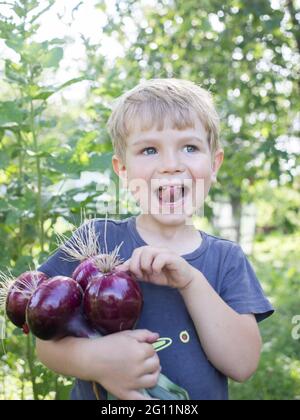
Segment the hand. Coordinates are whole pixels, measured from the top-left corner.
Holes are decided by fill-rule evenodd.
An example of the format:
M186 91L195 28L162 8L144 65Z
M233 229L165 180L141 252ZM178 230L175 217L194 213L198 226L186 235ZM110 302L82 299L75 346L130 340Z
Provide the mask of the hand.
M166 248L160 247L145 246L135 249L130 259L116 267L117 271L121 270L125 271L128 270L135 275L140 280L158 285L174 287L180 290L184 289L193 281L195 268L188 263L180 256Z
M91 380L101 384L106 390L119 399L124 400L147 400L152 398L145 396L139 391L144 388L150 388L156 386L159 376L161 370L158 356L152 345L158 339L159 335L146 330L139 330L129 331L129 330L103 337L94 340L90 340L92 346L88 356L90 363Z

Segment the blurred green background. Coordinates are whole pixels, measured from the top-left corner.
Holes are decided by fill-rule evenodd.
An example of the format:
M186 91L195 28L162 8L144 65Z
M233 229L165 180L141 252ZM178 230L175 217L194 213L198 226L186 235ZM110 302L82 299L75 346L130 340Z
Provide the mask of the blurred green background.
M300 329L296 323L300 310L300 192L299 154L300 150L300 0L184 0L105 1L11 0L0 3L0 269L5 272L8 267L16 275L43 262L56 247L56 233L68 233L71 224L79 225L81 207L90 215L103 217L107 208L115 219L137 213L133 202L127 214L116 215L123 204L122 196L115 196L112 184L117 181L111 167L112 148L105 126L114 98L144 79L156 77L174 77L190 79L213 92L222 123L221 139L225 150L225 160L218 181L207 201L203 218L195 217L195 226L239 242L251 260L267 294L277 309L276 314L261 324L264 345L260 366L253 378L244 384L230 383L231 399L300 399ZM0 340L0 399L67 399L72 381L50 372L35 360L33 339L22 334L8 322L5 339Z

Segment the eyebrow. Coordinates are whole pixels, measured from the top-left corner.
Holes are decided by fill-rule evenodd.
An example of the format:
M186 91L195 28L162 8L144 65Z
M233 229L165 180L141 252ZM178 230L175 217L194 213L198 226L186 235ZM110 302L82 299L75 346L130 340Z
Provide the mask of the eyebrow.
M136 141L132 144L133 146L138 145L140 145L144 143L157 142L159 142L159 139L154 138L151 138L147 139L140 139ZM203 139L197 136L186 136L188 137L183 137L178 140L181 141L191 141L195 140L202 143L202 144L204 143Z

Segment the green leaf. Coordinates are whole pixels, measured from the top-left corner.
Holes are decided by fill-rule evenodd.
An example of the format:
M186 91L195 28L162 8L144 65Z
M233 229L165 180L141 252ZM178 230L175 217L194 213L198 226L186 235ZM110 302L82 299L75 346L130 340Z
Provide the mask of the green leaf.
M31 84L26 87L26 92L28 93L29 97L33 97L39 93L40 91L40 87L36 84Z
M30 12L39 6L41 2L39 1L41 0L19 0L19 2L23 5L27 12L28 13ZM53 0L49 1L52 2L53 2Z
M50 152L46 151L42 151L36 152L32 150L28 149L27 148L26 153L27 155L31 157L53 157L53 156Z
M14 63L10 60L5 60L5 76L10 80L18 83L22 85L26 85L27 81L26 78L23 73L23 69L21 65Z
M47 100L49 97L63 89L76 83L87 80L93 80L90 78L85 77L87 76L82 76L80 77L71 79L61 85L56 87L57 88L48 88L39 92L39 93L32 98L35 100Z
M104 172L106 169L111 168L111 164L113 153L109 152L101 155L96 154L91 156L90 161L88 166L88 170L95 171L100 171Z
M16 24L11 22L12 21L4 21L4 19L3 18L0 22L0 38L7 40L5 41L6 43L8 39L10 39L12 33L16 28ZM3 17L2 15L1 18Z
M7 46L15 51L15 52L20 53L24 50L24 38L19 34L18 34L12 38L10 34L10 36L5 42Z
M40 92L36 95L32 97L34 98L31 99L38 100L46 100L55 93L56 93L56 90L52 89L54 90L45 90Z
M2 150L0 152L0 169L2 168L6 168L8 164L9 160L9 154L6 152Z
M93 80L94 80L93 78L85 76L81 76L81 77L71 79L68 81L62 84L58 89L59 90L74 84L82 81Z
M1 142L4 136L5 132L5 130L4 129L0 129L0 142ZM1 156L0 158L1 160Z
M12 125L12 126L21 124L24 120L26 116L26 112L18 107L14 101L7 101L3 102L0 102L0 128L5 128Z
M27 12L26 10L18 5L15 5L13 8L14 12L21 18L21 17L25 17Z
M34 109L34 114L35 116L39 115L43 113L47 107L47 104L44 102L42 102L41 105Z
M67 40L58 38L54 38L48 41L48 45L63 45L67 42L65 41Z
M47 160L47 162L48 168L56 171L59 173L67 175L70 177L78 178L78 177L80 173L83 169L82 165L76 162L72 162L69 158L65 159L64 160L62 155L59 160L58 158L54 157L53 157Z
M46 54L42 56L40 61L41 65L45 68L56 67L58 67L59 63L63 57L63 48L59 47L54 47L46 53Z

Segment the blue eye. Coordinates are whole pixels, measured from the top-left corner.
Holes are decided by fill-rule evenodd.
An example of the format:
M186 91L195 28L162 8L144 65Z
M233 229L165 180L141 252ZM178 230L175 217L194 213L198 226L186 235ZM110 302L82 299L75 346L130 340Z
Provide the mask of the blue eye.
M142 154L145 154L144 152L150 150L154 150L155 152L155 148L151 147L147 147L149 148L146 148L142 150ZM147 153L146 153L147 156L149 154ZM152 154L151 152L150 154Z
M194 148L195 151L199 149L195 146L193 145L188 145L184 147L190 148Z

